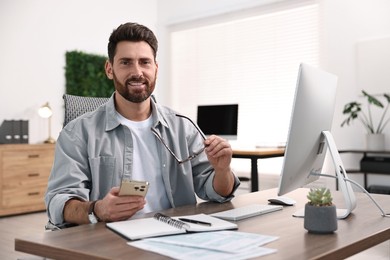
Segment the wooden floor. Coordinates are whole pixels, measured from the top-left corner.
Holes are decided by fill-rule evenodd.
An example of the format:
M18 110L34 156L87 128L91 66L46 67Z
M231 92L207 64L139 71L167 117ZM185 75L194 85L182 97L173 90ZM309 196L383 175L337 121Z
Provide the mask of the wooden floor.
M42 258L14 251L14 241L16 237L28 235L44 231L44 227L47 221L47 217L45 212L39 212L37 213L32 213L9 217L0 217L0 259L12 259L35 260L42 259ZM364 260L368 259L383 260L390 260L390 241L387 241L379 245L347 259L350 260ZM273 186L277 185L277 180L273 181L270 179L263 179L267 176L261 176L260 181L263 185L261 185L261 189L274 188ZM237 192L237 195L248 192L250 186L249 183L243 183ZM271 184L268 186L264 185L266 183Z
M8 217L0 217L0 259L16 259L31 260L42 259L42 258L14 251L14 241L16 237L32 234L44 231L44 227L47 221L47 217L46 212L39 212L37 213L33 213L14 216Z

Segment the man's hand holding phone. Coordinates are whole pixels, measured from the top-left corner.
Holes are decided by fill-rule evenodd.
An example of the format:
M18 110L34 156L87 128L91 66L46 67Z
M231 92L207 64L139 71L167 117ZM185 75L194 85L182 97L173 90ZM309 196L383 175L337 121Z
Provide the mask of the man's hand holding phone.
M126 180L125 181L124 179L121 183L119 194L119 196L133 195L145 197L148 190L149 184L147 181Z
M147 182L136 182L132 181L131 185L129 180L124 184L122 183L120 187L113 187L110 191L102 200L98 200L95 205L95 212L101 221L109 222L116 221L120 221L128 219L134 215L137 212L143 208L146 202L145 200L145 196L147 192L148 184ZM129 195L137 195L135 196L127 196Z

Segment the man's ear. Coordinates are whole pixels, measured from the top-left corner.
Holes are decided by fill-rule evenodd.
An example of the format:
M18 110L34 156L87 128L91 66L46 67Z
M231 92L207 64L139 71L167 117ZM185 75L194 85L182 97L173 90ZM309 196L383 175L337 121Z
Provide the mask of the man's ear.
M113 78L113 73L112 64L108 61L110 60L106 60L105 67L106 76L110 79L112 80Z
M155 77L157 80L158 70L158 64L156 60L155 62L156 66L156 70Z

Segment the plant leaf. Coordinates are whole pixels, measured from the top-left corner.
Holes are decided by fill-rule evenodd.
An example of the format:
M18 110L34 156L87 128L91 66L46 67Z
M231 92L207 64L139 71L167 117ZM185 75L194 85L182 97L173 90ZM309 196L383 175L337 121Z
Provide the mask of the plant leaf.
M383 108L384 106L378 99L364 91L363 89L362 91L363 95L367 97L369 103L377 106Z
M384 96L387 100L388 103L390 103L390 95L388 94L384 94Z

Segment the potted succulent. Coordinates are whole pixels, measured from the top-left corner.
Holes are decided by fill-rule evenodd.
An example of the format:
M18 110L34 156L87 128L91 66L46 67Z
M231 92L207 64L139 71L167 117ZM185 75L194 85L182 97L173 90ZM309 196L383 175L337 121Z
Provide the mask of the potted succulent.
M341 127L345 125L349 125L354 119L359 119L367 131L367 148L370 150L384 150L385 138L383 131L388 123L390 122L390 117L388 116L386 117L390 104L390 94L383 94L383 96L387 102L386 106L377 98L372 95L368 94L366 91L362 90L362 94L367 100L367 110L366 114L362 108L362 104L356 101L349 102L344 106L343 113L347 118L342 122ZM371 110L372 106L376 106L377 108L384 109L377 125L375 125L372 116L372 112Z
M333 198L332 198L330 190L326 188L311 188L307 196L309 201L305 204L304 224L304 228L311 233L318 233L323 234L332 233L337 230L337 218L336 207L333 203Z

